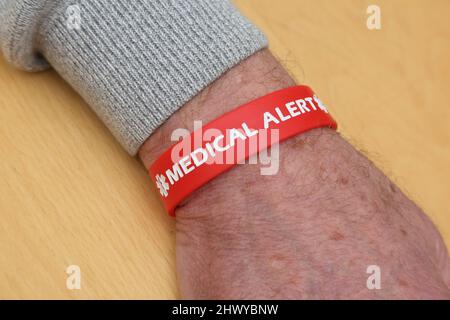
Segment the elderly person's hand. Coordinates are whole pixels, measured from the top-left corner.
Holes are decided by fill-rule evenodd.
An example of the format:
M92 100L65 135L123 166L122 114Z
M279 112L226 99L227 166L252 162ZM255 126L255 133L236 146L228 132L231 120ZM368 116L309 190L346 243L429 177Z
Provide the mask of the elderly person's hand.
M265 299L342 298L449 298L450 268L447 250L439 233L424 213L399 190L384 174L332 129L316 129L280 143L280 171L275 175L261 176L259 165L239 165L210 182L190 196L177 210L177 268L183 298ZM141 149L140 155L146 167L173 142L169 140L173 129L180 128L192 128L194 120L210 121L234 107L275 90L294 85L293 81L268 51L263 50L232 69L182 108L151 136ZM378 265L381 277L381 288L370 290L367 285L371 265Z

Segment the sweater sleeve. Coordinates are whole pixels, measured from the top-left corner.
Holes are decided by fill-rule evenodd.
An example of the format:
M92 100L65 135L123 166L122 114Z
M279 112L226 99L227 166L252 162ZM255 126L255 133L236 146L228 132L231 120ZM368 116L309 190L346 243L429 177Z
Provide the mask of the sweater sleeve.
M30 71L41 71L51 66L86 100L127 151L133 155L156 128L180 107L227 70L255 52L268 45L266 39L260 31L238 12L228 0L5 0L0 0L0 46L5 58L19 68Z

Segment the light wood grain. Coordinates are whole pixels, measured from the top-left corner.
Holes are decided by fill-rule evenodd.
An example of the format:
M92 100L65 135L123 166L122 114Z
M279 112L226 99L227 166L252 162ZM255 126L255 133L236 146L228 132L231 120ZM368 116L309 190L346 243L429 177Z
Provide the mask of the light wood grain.
M125 153L82 99L53 71L35 74L17 71L0 60L0 298L178 298L175 273L174 222L164 214L144 169L138 161ZM450 63L450 20L446 16L450 9L450 2L443 0L377 1L382 10L382 30L371 31L366 28L366 9L370 1L346 0L335 1L299 0L242 0L235 2L248 17L263 29L269 37L272 50L300 82L312 85L340 123L340 132L360 148L427 212L440 229L446 241L450 246L450 129ZM72 264L80 265L82 275L82 290L66 289L66 267Z

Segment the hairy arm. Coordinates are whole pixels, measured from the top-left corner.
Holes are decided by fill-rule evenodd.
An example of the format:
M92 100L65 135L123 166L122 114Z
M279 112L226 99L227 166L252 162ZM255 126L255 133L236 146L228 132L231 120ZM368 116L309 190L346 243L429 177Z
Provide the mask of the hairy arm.
M437 230L425 214L367 159L335 132L329 129L315 129L280 144L280 168L276 175L262 176L259 165L239 165L215 179L191 195L177 210L177 265L182 298L222 299L257 298L299 299L304 298L449 298L449 270L447 250ZM171 132L177 128L193 129L193 120L201 120L205 123L246 102L276 90L294 85L294 81L266 49L244 61L229 71L181 108L146 141L138 154L147 168L158 155L173 143L170 139ZM368 265L379 265L381 273L381 289L369 290L366 285L369 276L366 272Z

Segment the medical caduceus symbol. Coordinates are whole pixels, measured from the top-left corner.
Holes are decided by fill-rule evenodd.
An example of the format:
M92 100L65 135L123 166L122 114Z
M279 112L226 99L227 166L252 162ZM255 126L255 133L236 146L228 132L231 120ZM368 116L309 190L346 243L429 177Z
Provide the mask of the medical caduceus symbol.
M166 181L166 180L165 176L159 174L157 175L156 176L156 185L160 192L160 193L163 197L167 197L168 195L169 185Z

